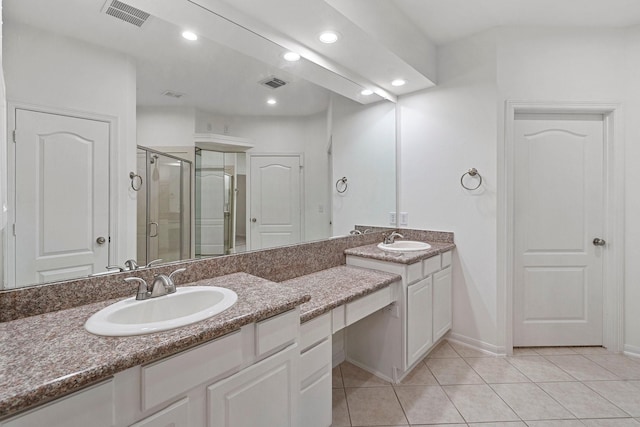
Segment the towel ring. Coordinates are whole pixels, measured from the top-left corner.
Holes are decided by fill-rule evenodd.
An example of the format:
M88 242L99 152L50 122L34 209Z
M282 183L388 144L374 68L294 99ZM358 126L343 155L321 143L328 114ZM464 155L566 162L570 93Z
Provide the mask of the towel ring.
M129 176L131 180L131 186L134 191L138 191L142 188L143 180L141 176L133 172L130 172Z
M342 178L337 180L335 185L337 192L342 194L343 193L348 189L347 179L346 177L342 177Z
M481 186L482 182L482 177L476 168L471 168L461 176L460 181L462 187L468 190L472 191L477 189ZM464 184L464 178L467 174L471 177L478 177L478 184L474 187L469 187Z

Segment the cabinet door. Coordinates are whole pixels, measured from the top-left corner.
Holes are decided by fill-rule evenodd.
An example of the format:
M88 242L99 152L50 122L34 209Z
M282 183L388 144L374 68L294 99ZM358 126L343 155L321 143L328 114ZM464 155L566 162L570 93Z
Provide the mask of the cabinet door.
M416 361L430 348L433 343L432 328L432 276L430 276L408 287L407 298L407 366L411 365Z
M452 284L451 267L447 267L434 275L433 286L433 321L434 341L443 336L452 327Z
M184 398L168 407L134 424L130 427L189 427L189 403L188 398Z
M299 385L297 371L298 367L299 349L297 345L293 345L282 351L228 378L212 385L207 388L207 397L208 427L226 426L241 427L285 427L297 425L297 410L299 390Z

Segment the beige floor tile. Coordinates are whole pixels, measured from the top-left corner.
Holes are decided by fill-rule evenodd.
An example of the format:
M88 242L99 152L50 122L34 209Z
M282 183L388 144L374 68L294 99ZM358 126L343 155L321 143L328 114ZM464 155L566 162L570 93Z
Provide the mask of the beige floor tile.
M584 355L589 359L608 370L612 372L622 379L633 380L640 380L640 360L631 358L623 355Z
M519 348L513 348L513 356L524 356L531 355L535 356L539 354L532 348L528 347L521 347Z
M468 426L473 427L526 427L526 423L519 421L516 421L512 422L503 422L481 423L472 423L468 424Z
M460 357L447 341L443 341L433 350L427 355L427 358L458 358Z
M496 393L505 401L518 416L524 420L542 420L565 419L571 419L575 417L535 384L531 383L524 383L522 384L495 384L491 386Z
M522 357L513 357L507 358L508 361L531 380L535 382L566 381L574 381L576 380L559 368L541 356L524 356Z
M584 427L581 421L577 420L546 420L544 421L528 421L527 424L530 427Z
M639 422L631 418L621 418L617 419L586 419L580 420L588 427L635 427L640 426Z
M395 390L407 418L410 424L433 424L456 423L464 422L464 420L449 399L440 386L407 386L405 387L396 387Z
M520 421L519 417L512 411L488 385L453 385L443 387L448 396L467 422L486 422L509 421Z
M547 356L545 358L575 378L581 381L594 380L614 380L619 379L619 377L592 361L581 355L561 355L557 356Z
M565 382L563 383L541 383L538 385L578 418L605 418L628 417L625 413L585 385L577 382Z
M393 387L370 387L366 388L345 388L350 417L353 426L388 426L405 425L409 423L406 418L394 391Z
M480 376L461 358L456 359L427 359L426 364L441 385L468 384L483 384L484 382Z
M465 345L453 342L449 342L452 348L462 357L496 357L495 355L484 352Z
M540 355L573 355L577 354L572 347L535 347L532 349Z
M504 358L495 358L465 358L465 361L488 383L515 383L527 382L531 381Z
M390 383L381 379L374 375L348 362L345 362L340 365L344 387L369 387L390 386Z
M342 375L340 370L340 366L337 366L333 368L332 373L332 387L335 388L343 388L344 386L342 379Z
M591 382L584 382L587 386L632 416L636 417L640 417L640 385L634 384L636 382L616 381L595 381Z
M585 355L586 354L604 355L608 355L615 354L603 347L571 347L576 353Z
M438 385L438 382L429 369L425 363L421 362L416 365L408 375L400 382L399 386L410 385Z
M332 389L332 399L333 403L332 408L332 427L350 427L351 425L347 404L346 397L344 389Z

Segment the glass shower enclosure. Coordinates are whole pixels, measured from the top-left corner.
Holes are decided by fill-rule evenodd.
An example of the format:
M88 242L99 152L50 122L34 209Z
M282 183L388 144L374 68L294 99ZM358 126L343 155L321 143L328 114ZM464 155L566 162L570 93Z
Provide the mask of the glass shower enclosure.
M192 258L191 249L191 183L192 165L189 161L167 154L144 147L138 145L137 154L137 173L140 178L140 185L137 191L137 263L143 265L153 260L160 259L166 262Z

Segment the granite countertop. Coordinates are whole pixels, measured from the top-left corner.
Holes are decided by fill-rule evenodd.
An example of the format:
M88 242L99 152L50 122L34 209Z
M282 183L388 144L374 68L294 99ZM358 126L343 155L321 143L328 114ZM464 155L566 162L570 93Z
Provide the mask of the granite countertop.
M89 316L118 300L111 300L1 323L0 332L2 343L0 350L0 418L58 397L99 381L128 368L163 358L234 331L244 325L258 321L291 309L310 300L306 287L293 287L276 283L244 273L237 273L191 283L188 285L217 286L233 289L238 295L238 302L227 310L209 319L176 329L145 335L125 337L101 337L89 333L82 327Z
M378 243L347 249L343 252L349 256L356 256L390 262L404 264L412 264L450 250L457 246L453 243L449 242L427 241L431 246L431 248L423 251L395 252L384 251L378 248Z
M282 282L282 284L296 289L303 293L311 295L311 299L300 306L301 314L301 324L329 311L334 308L371 293L401 279L399 275L356 267L346 266L339 266Z

